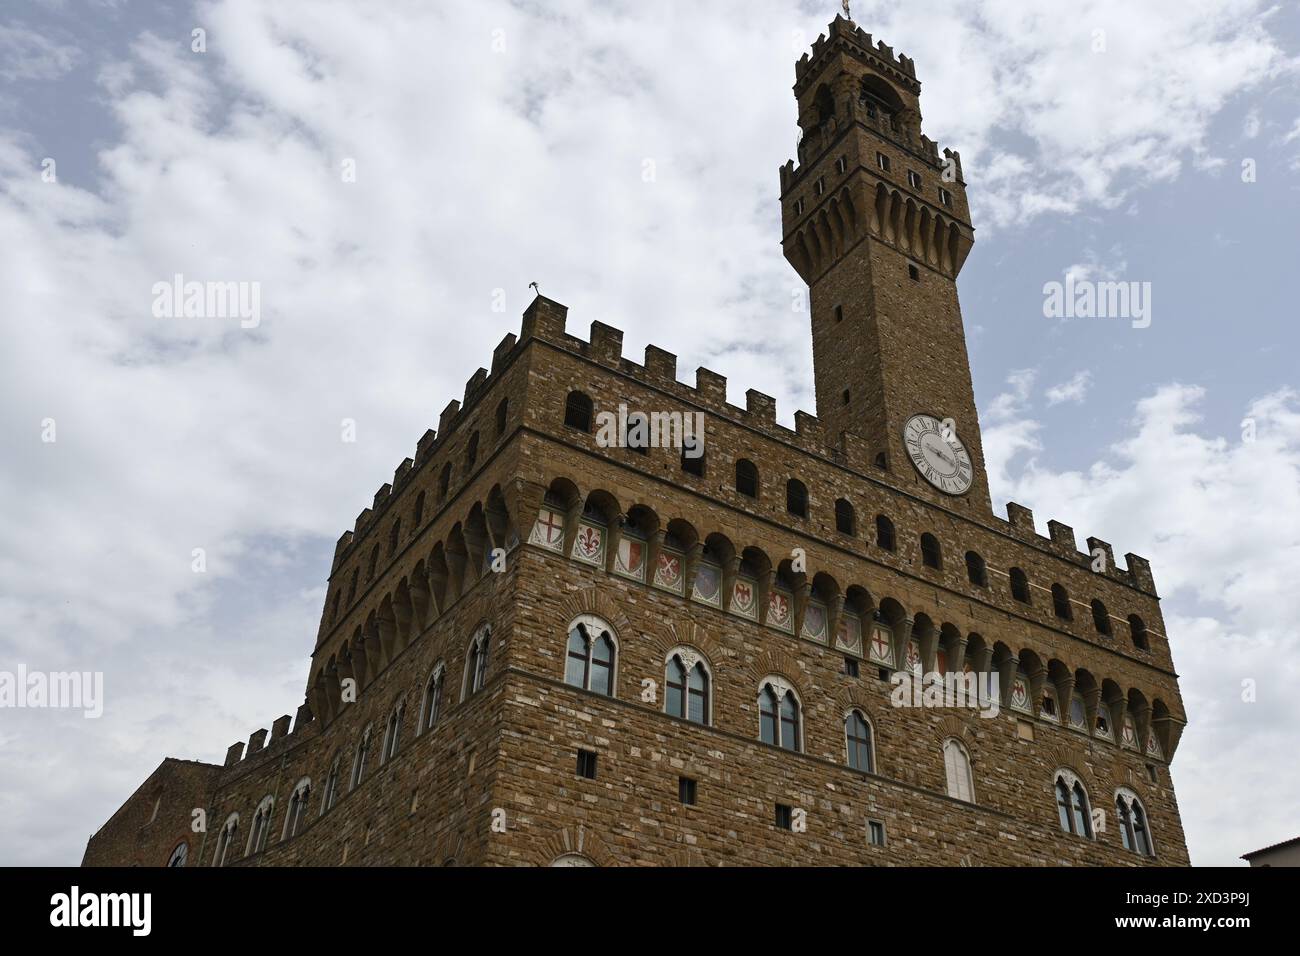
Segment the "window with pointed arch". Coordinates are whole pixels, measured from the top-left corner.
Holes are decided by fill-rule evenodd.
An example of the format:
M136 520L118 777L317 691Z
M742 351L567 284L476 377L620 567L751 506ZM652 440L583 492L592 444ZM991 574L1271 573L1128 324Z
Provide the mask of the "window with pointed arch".
M228 859L234 859L231 855L231 848L238 835L239 818L237 813L232 813L227 819L219 832L216 844L216 848L213 859L213 866L218 867L224 866Z
M258 853L265 849L270 831L274 804L274 796L266 795L259 804L254 815L245 854L246 856Z
M367 726L363 731L355 752L351 778L350 789L355 789L364 779L368 766L371 747L373 730L372 726Z
M760 721L760 741L794 751L802 750L801 717L801 705L793 689L777 678L769 678L762 683L758 700Z
M342 754L336 754L332 762L326 778L326 783L321 802L320 814L323 815L333 808L337 800L341 775L341 768Z
M691 649L684 648L673 651L669 656L666 664L665 681L666 690L665 711L670 715L703 725L709 724L711 719L711 675L703 659Z
M1116 812L1122 841L1124 848L1146 858L1155 856L1145 811L1139 798L1133 791L1122 788L1116 792Z
M871 726L861 710L853 709L845 717L845 729L848 764L852 769L869 773L874 772L873 738Z
M385 726L385 733L381 753L381 765L396 756L399 748L401 727L404 714L404 702L400 700L390 713Z
M1067 770L1059 770L1055 777L1054 789L1057 806L1059 823L1063 832L1092 839L1091 813L1087 795L1082 783L1075 774Z
M186 866L188 859L188 853L189 849L187 841L181 840L174 848L169 856L166 866L169 868L178 868Z
M486 681L490 651L491 629L484 624L471 640L467 655L464 696L468 698L482 689Z
M592 615L581 615L569 625L566 660L565 681L569 685L613 697L617 646L613 631L605 621Z
M947 792L950 797L970 803L974 803L973 778L969 753L963 744L955 738L947 738L943 743L943 752L946 778Z
M282 840L287 840L299 834L305 825L311 792L311 782L309 778L304 777L296 785L289 800Z
M439 661L426 684L421 711L420 733L426 732L436 725L441 714L444 689L444 679L445 669L443 664Z

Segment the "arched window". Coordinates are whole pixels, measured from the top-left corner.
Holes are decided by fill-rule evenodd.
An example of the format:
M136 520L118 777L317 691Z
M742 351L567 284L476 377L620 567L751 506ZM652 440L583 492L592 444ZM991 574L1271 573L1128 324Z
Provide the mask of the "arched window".
M274 803L273 796L268 795L259 803L253 819L245 856L260 852L265 849L269 834Z
M1073 619L1071 603L1068 594L1063 586L1058 583L1052 585L1051 591L1055 616L1060 619L1068 621Z
M611 629L603 620L584 614L573 622L569 630L565 679L567 684L608 696L613 696L616 648Z
M583 432L591 432L593 404L591 398L582 391L570 391L566 399L564 421L566 426Z
M1092 838L1091 815L1087 796L1081 782L1074 774L1067 771L1058 771L1055 780L1055 791L1059 822L1063 831L1088 838Z
M1009 573L1011 592L1014 600L1026 604L1030 604L1030 592L1029 583L1026 573L1018 567L1012 567Z
M341 764L342 754L335 756L328 773L320 811L321 816L332 808L337 800L341 771Z
M224 866L230 854L230 849L237 837L239 824L238 814L236 813L227 818L218 836L213 862L213 866L218 867Z
M921 552L924 565L934 569L942 569L942 557L940 544L935 536L927 532L921 535Z
M182 839L173 850L169 856L166 866L169 868L177 868L186 866L188 855L188 843Z
M286 840L295 836L301 831L307 814L311 790L311 784L309 778L303 778L295 787L290 799L288 806L282 840Z
M759 491L759 476L757 468L753 462L747 459L740 459L736 461L735 472L735 488L738 493L753 498L757 498Z
M363 781L368 763L372 740L372 728L368 725L363 731L356 750L351 778L350 789L354 789Z
M964 745L954 738L947 738L943 744L943 751L948 795L956 799L972 803L974 802L972 774L969 755Z
M874 772L874 767L871 726L859 710L851 710L845 720L845 728L848 764L853 769L865 772Z
M496 435L498 439L505 433L508 413L508 398L503 398L496 407L495 418Z
M1149 641L1147 629L1142 619L1138 615L1134 614L1128 617L1128 622L1132 641L1135 647L1142 650L1149 650Z
M385 733L381 755L381 764L385 763L397 754L399 747L399 742L402 719L404 714L404 702L399 702L390 714L385 727Z
M476 430L471 435L467 443L465 455L466 465L466 472L469 473L475 466L477 459L479 440L479 434Z
M983 558L977 553L973 551L968 551L965 556L968 578L971 583L979 587L988 587L988 581L986 564Z
M421 523L423 518L426 496L426 492L422 491L418 495L415 502L413 518L413 533L418 532Z
M806 518L808 513L808 498L806 486L797 479L789 479L787 483L787 511L796 516Z
M435 726L441 713L444 682L444 668L440 662L427 682L423 699L421 714L421 732L426 731Z
M1123 847L1144 857L1153 857L1154 853L1144 809L1136 793L1122 788L1116 795L1116 810Z
M708 724L710 720L710 676L703 660L689 650L683 649L672 653L667 661L665 679L666 690L665 709L668 714L700 724Z
M467 659L465 683L465 697L471 696L481 690L485 683L489 659L490 643L490 629L485 625L476 634L471 642Z
M792 689L770 678L762 686L759 697L760 725L760 739L764 742L795 751L801 750L800 735L800 704Z
M401 521L399 517L393 524L390 529L389 540L389 557L396 556L400 541Z
M876 545L884 550L892 552L896 550L895 528L892 521L886 515L876 515Z
M836 501L835 510L836 529L840 533L851 536L856 533L855 510L850 502L842 498Z
M445 502L449 491L452 474L452 466L451 462L446 462L440 474L438 486L438 497L439 503Z
M1094 598L1091 604L1092 615L1095 628L1098 633L1109 637L1112 633L1109 615L1103 602Z

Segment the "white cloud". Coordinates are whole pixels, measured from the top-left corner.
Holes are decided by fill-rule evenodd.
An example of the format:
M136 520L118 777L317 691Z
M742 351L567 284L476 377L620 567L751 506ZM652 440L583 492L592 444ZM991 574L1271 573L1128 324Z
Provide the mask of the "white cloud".
M30 28L14 23L6 24L0 23L0 77L9 82L29 80L46 80L55 79L73 68L81 54L75 46L49 40Z
M1092 373L1087 370L1081 370L1067 381L1048 388L1045 394L1049 406L1053 406L1063 403L1082 403L1092 383Z
M1173 770L1187 836L1195 864L1231 864L1242 853L1293 834L1292 796L1300 782L1294 751L1300 718L1300 639L1291 623L1300 615L1300 594L1293 585L1300 576L1300 395L1285 389L1254 400L1245 412L1258 428L1255 442L1197 433L1204 390L1175 384L1164 386L1138 404L1132 431L1086 470L1058 472L1041 463L1036 422L1027 416L1001 425L984 441L995 500L1015 500L1036 510L1039 522L1052 517L1152 560L1189 721ZM1257 703L1242 702L1242 681L1257 681Z

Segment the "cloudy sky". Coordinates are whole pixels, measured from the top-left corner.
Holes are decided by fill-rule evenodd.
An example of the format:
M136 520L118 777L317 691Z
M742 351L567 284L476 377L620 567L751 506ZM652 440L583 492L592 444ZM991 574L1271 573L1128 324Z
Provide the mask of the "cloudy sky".
M833 1L533 2L14 0L0 14L0 298L4 303L0 363L0 670L102 670L106 697L102 719L56 710L0 710L0 863L76 864L90 835L166 755L220 762L227 746L300 703L334 543L507 331L516 331L531 280L569 307L573 333L596 319L624 329L629 356L651 341L678 354L684 379L700 364L727 375L733 402L752 386L777 397L782 421L813 407L808 319L790 308L799 280L780 256L777 168L794 154L793 62L839 8ZM1291 0L1149 0L856 2L854 20L916 61L927 135L961 152L979 239L959 281L995 499L1032 506L1042 532L1051 517L1152 559L1190 720L1173 771L1194 863L1232 864L1241 853L1295 835L1300 707L1300 389L1294 290L1300 198L1300 12ZM260 322L155 317L153 285L174 276L261 283ZM1043 284L1064 277L1151 282L1152 320L1044 318ZM357 421L357 442L340 442L341 419Z

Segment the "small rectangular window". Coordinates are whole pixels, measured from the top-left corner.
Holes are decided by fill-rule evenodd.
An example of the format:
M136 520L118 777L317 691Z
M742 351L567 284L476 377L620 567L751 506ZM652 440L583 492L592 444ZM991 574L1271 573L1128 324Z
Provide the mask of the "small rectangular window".
M855 678L859 677L860 672L858 659L846 657L844 664L844 673L848 676Z
M591 751L580 749L577 756L577 775L586 779L596 779L597 758L597 754Z
M908 183L913 189L921 190L923 187L922 177L914 171L908 169L907 174Z
M819 196L823 195L825 190L824 182L824 178L819 178L815 184L815 194Z
M914 264L909 264L908 269L910 279L914 281L920 281L920 276L919 269Z
M802 215L804 208L804 202L802 198L795 200L794 209L795 215Z
M877 154L877 162L879 169L885 172L890 172L890 161L889 157L879 151Z
M835 321L838 323L843 321L843 309L842 305L836 305L834 311Z
M840 157L836 163L836 171L841 174L845 173L847 169L847 161L845 157Z
M883 682L889 681L891 676L889 668L882 667L878 669L878 679Z
M952 196L950 192L943 187L939 187L938 191L941 204L946 207L951 208L953 204Z
M883 822L873 820L868 822L870 844L874 846L885 846L885 827Z
M850 404L851 396L851 392L849 389L845 389L842 394L842 403L846 406Z
M1156 766L1152 764L1146 764L1146 769L1149 780L1153 784L1158 784L1159 782L1158 772Z
M683 805L692 806L696 805L697 799L697 781L687 777L679 777L679 800Z
M775 824L777 828L787 830L792 830L792 806L777 803L775 809Z

